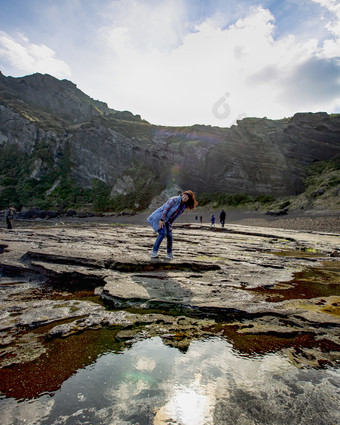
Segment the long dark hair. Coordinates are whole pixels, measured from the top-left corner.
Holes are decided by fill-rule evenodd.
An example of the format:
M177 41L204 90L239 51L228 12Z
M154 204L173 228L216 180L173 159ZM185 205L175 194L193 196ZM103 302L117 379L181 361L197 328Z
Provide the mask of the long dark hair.
M195 208L198 204L197 199L196 201L194 193L190 190L187 190L183 192L182 195L185 194L189 196L189 197L188 201L185 202L186 208L191 209Z

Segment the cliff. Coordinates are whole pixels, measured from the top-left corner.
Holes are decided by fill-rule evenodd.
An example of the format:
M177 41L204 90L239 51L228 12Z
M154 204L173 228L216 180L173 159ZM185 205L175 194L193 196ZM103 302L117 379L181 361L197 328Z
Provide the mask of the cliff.
M340 115L331 116L325 113L297 113L291 118L272 120L264 118L246 118L230 128L225 128L197 125L189 127L168 127L152 125L127 111L121 112L110 109L105 103L90 98L69 81L56 79L48 75L36 74L20 78L6 77L0 74L0 148L3 157L9 160L0 162L1 167L0 194L4 195L8 181L7 169L14 157L21 158L25 169L9 183L16 191L35 182L45 183L38 196L46 200L56 195L56 189L68 177L83 189L93 187L94 180L102 183L107 189L106 193L120 200L123 195L130 194L137 208L145 204L170 184L174 183L185 189L190 188L198 193L211 192L261 194L278 196L298 194L304 190L303 180L305 168L317 161L328 160L340 153ZM17 202L24 203L17 192Z

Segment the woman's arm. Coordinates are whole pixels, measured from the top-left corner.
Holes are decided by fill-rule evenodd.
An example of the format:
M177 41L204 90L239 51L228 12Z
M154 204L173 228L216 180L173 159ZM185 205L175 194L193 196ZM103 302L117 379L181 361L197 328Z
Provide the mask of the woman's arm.
M169 218L168 215L172 207L176 205L177 201L178 202L176 197L174 198L170 198L166 203L163 210L160 221L159 223L163 223L161 226L161 229L166 221L167 222Z

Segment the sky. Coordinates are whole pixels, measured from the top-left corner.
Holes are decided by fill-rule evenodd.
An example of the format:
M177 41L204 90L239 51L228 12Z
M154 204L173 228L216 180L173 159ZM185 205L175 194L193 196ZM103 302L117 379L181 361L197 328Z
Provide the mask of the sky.
M317 112L340 113L340 0L125 0L0 0L0 70L5 76L20 77L38 72L71 81L92 98L106 102L111 109L128 110L153 124L172 126L183 126L201 124L223 127L229 127L244 117L263 117L278 119L291 116L298 112Z

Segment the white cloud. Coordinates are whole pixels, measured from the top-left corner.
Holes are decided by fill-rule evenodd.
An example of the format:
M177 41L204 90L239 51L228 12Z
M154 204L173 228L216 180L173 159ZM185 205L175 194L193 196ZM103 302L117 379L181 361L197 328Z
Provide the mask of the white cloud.
M130 46L143 52L148 51L168 51L177 46L181 42L183 35L188 29L189 24L186 19L186 10L182 1L176 0L143 2L135 0L124 0L111 3L103 12L110 25L102 29L102 35L110 40L113 48L121 49L122 45L118 45L116 41L123 41L123 44L128 42Z
M331 17L328 22L324 24L326 29L329 31L332 36L324 41L320 55L328 58L336 56L340 56L340 2L337 0L311 0L315 3L319 4L324 7L324 9L330 13Z
M14 68L17 75L28 74L38 72L50 74L58 78L62 78L69 77L71 74L69 66L63 61L56 58L53 50L43 44L38 45L30 42L24 35L18 34L15 38L0 30L0 57L7 66L4 67L10 69ZM6 74L6 69L1 69Z
M246 17L225 28L220 28L213 19L207 19L188 33L184 24L178 26L182 28L168 43L165 50L153 41L155 27L151 22L164 19L164 10L155 6L150 17L150 26L143 40L143 31L135 29L136 16L143 18L147 15L146 9L136 9L130 21L127 14L120 22L120 26L102 28L100 33L106 49L108 72L111 76L111 95L106 91L106 101L116 109L129 109L155 124L187 125L198 123L228 126L241 115L275 118L293 115L300 107L312 111L330 109L329 97L310 96L297 103L295 97L286 96L284 84L289 83L289 92L294 94L294 84L299 84L300 73L295 79L297 70L301 71L303 64L322 52L316 38L298 42L293 34L274 40L275 19L269 10L261 7L250 9ZM171 33L173 12L169 8L166 15L169 20L165 26L165 34ZM318 83L318 78L313 82L313 72L309 72L309 88ZM159 40L169 40L163 33L160 26ZM216 113L216 107L220 105L221 113Z
M234 10L223 13L218 9L208 12L204 6L192 18L193 3L180 0L159 1L116 0L102 3L100 8L94 8L101 15L84 21L84 27L76 30L76 36L70 38L73 17L67 24L66 36L61 30L57 38L51 37L46 44L33 44L24 36L11 37L0 31L0 58L19 75L35 72L49 73L59 78L70 78L70 64L73 79L80 89L94 98L105 101L114 109L129 110L155 124L174 125L190 125L196 123L229 126L241 115L274 118L282 118L303 110L312 112L323 110L332 113L340 102L338 92L339 82L336 76L340 68L336 58L340 50L340 2L332 0L312 0L323 7L323 23L327 28L328 39L321 37L317 31L311 36L278 28L283 19L277 21L271 11L263 7L249 7L249 2L234 2ZM320 76L324 69L327 83ZM56 27L61 27L61 21L53 22ZM59 52L60 59L56 59L55 51ZM236 13L243 18L234 19ZM285 16L284 22L289 21L289 16ZM71 16L77 16L77 8ZM82 16L87 16L84 8ZM67 57L69 65L64 62Z

